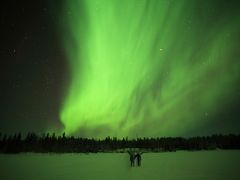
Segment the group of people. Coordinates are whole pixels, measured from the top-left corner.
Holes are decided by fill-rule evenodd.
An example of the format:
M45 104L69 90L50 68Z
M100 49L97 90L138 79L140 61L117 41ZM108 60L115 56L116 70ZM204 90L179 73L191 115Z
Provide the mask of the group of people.
M130 159L130 164L132 167L135 166L135 158L137 161L137 166L141 166L141 158L142 160L141 156L143 153L142 151L141 153L139 152L128 151L128 152Z

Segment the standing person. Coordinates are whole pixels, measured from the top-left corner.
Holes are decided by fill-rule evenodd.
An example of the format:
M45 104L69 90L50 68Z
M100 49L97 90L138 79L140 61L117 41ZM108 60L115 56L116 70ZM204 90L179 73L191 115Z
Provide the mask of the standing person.
M135 153L131 151L128 151L129 156L130 160L130 163L131 167L135 166Z
M135 156L136 159L137 157L137 165L140 166L141 166L141 158L142 160L141 156L143 153L144 152L139 153L139 151Z

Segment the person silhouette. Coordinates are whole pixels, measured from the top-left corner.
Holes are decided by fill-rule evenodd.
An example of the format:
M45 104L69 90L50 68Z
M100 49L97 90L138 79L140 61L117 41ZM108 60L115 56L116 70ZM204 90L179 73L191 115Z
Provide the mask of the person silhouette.
M144 152L139 153L139 151L135 156L136 159L137 157L137 165L140 166L141 166L141 158L142 160L141 156L143 153Z
M130 160L130 163L131 167L135 166L135 153L131 151L128 151L129 156Z

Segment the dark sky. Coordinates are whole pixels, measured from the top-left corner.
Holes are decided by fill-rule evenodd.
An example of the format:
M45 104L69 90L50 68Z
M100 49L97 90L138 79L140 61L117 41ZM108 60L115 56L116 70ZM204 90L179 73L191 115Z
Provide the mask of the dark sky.
M69 77L68 65L60 37L60 29L62 21L59 15L62 9L62 2L58 1L38 0L26 1L10 0L0 4L0 27L1 31L0 40L0 49L1 69L0 73L1 83L0 95L1 99L0 116L0 132L14 133L15 132L25 132L29 131L42 132L52 129L61 129L63 126L59 118L59 113L64 93L67 88ZM216 133L221 132L240 132L240 117L239 113L240 101L240 87L236 86L235 94L225 101L225 105L207 126L200 126L197 132L212 133L212 128L216 128ZM224 1L215 1L216 5L216 11L228 14L234 13L239 16L236 12L240 7L238 2L233 0L228 3L219 3Z
M63 87L67 74L66 62L59 38L57 26L59 22L56 9L59 4L55 4L50 13L50 5L45 1L14 1L10 0L3 3L0 10L1 36L0 52L1 62L1 91L0 126L0 131L6 132L27 131L44 131L49 127L61 127L59 119L59 108L64 87Z

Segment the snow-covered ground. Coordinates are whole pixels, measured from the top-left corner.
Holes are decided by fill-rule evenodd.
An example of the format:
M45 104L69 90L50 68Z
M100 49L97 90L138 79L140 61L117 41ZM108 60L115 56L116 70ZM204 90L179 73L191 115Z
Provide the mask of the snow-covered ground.
M169 180L173 179L180 180L222 180L220 179L229 180L233 179L240 180L240 151L235 151L231 150L227 151L199 151L193 152L183 151L159 153L146 153L142 155L142 167L130 167L129 155L125 153L109 153L87 154L31 154L6 155L0 154L0 180L14 179L35 180L39 179L60 180L64 179L69 180L121 180Z

